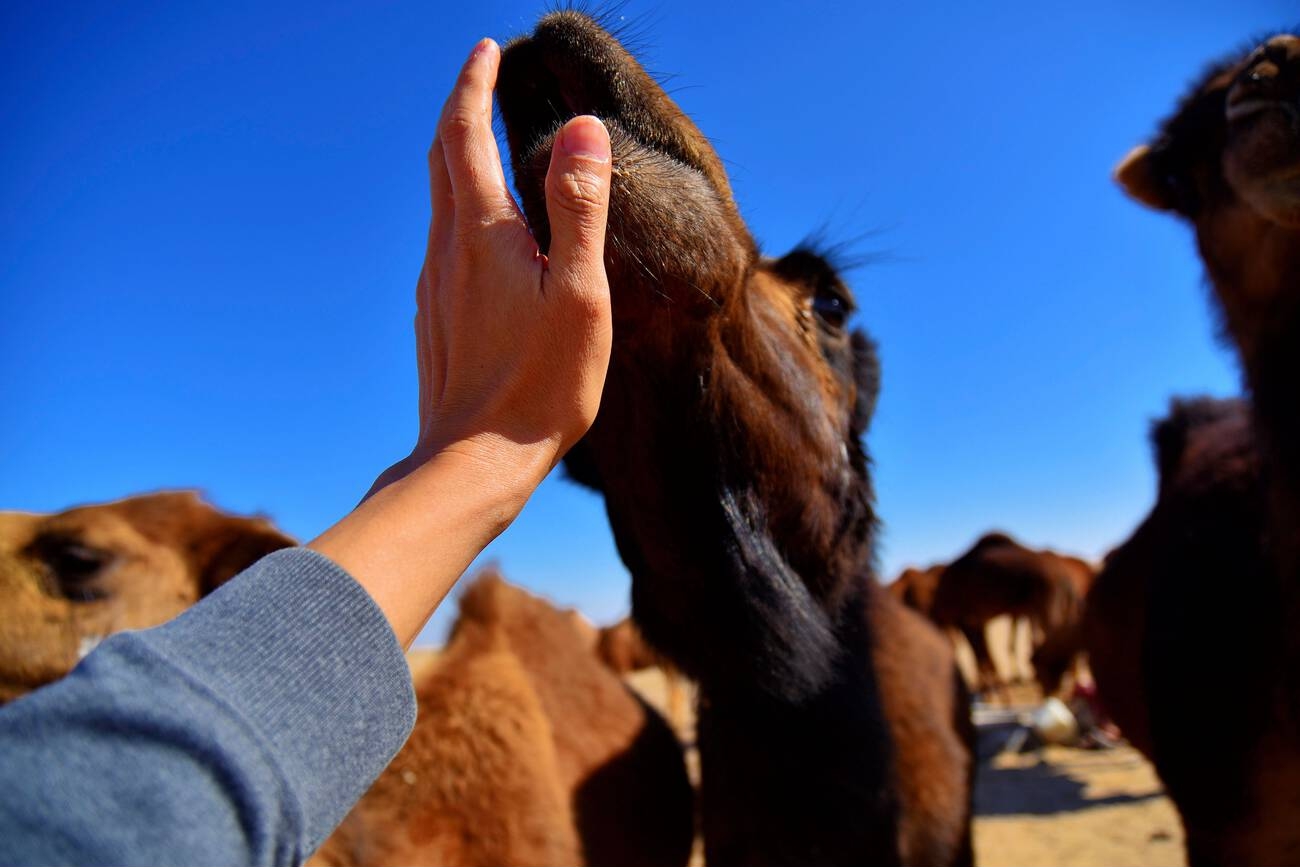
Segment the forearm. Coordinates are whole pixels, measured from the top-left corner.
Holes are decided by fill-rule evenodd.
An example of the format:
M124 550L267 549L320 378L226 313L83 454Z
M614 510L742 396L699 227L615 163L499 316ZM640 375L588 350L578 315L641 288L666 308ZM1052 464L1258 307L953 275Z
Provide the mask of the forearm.
M440 602L478 554L512 522L557 457L555 444L542 443L523 446L499 440L443 448L430 458L411 458L384 474L364 503L306 546L337 562L369 593L389 621L401 645L409 646Z

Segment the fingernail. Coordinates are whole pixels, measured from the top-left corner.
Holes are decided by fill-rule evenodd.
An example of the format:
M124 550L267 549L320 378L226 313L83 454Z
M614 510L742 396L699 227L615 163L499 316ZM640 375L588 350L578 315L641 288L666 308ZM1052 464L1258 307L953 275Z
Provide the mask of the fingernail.
M485 37L478 42L472 50L467 61L472 61L476 59L482 54L495 48L496 44L491 38Z
M566 155L582 157L600 162L607 162L611 158L609 137L602 122L593 116L582 116L569 121L561 131L559 144Z

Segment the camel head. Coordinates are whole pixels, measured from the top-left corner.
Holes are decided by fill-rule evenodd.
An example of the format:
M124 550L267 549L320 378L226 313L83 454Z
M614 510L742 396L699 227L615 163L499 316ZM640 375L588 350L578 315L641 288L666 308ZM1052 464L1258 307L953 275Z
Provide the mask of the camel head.
M722 162L702 133L613 36L581 12L562 11L544 17L530 36L511 42L503 56L497 92L521 202L540 247L550 241L542 188L554 135L563 120L584 112L599 116L610 131L613 149L613 182L606 248L614 317L614 350L600 413L590 433L565 461L574 478L603 492L620 552L633 575L633 613L648 639L692 675L705 680L755 683L777 693L801 693L825 679L836 657L832 630L840 609L868 574L874 513L862 440L879 390L878 363L872 341L847 325L855 299L831 261L808 248L773 257L762 254L737 210ZM804 170L805 157L792 154L791 171Z
M888 588L896 599L912 609L929 616L933 608L934 597L945 568L944 564L936 564L924 569L910 567L905 569Z
M1292 310L1300 297L1300 37L1278 34L1245 55L1212 68L1161 127L1155 139L1134 149L1116 169L1116 179L1134 199L1156 209L1175 212L1193 224L1204 261L1226 316L1228 330L1240 348L1249 372L1255 364L1260 342L1279 319L1279 303Z
M107 504L77 508L55 514L0 513L0 609L6 613L0 620L0 704L65 675L100 639L120 630L148 628L168 620L269 552L294 544L264 520L227 516L199 500L192 492L142 495Z

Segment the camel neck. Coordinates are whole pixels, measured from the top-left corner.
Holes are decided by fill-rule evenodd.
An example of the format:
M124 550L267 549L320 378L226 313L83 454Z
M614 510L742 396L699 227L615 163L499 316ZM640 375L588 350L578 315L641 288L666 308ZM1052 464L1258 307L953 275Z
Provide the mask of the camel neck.
M1246 373L1251 390L1254 421L1263 457L1273 535L1282 550L1284 574L1293 579L1300 579L1300 465L1300 301L1286 297L1285 306L1260 333L1256 350L1246 361ZM1293 286L1288 294L1297 294Z
M701 806L707 863L771 865L784 864L898 863L898 804L895 783L894 746L883 711L879 686L872 664L866 608L868 593L857 594L835 630L841 648L832 678L816 693L801 700L786 699L739 684L702 684L698 736L702 775Z
M745 406L739 387L714 386L706 365L694 358L689 363L648 365L612 364L599 417L584 442L566 458L574 476L602 490L618 549L633 578L633 614L648 640L696 679L750 684L774 694L795 697L814 693L827 678L835 648L834 619L869 559L874 529L869 483L846 470L831 478L815 478L820 466L782 416L758 422L764 406Z

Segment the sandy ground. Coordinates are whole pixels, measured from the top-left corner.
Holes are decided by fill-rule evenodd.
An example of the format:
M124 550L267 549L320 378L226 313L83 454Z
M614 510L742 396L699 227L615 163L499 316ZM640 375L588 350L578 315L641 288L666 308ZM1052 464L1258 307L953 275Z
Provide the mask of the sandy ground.
M1106 751L1086 751L1054 746L1028 754L1005 754L981 765L977 774L975 840L977 863L991 867L1020 865L1176 865L1184 863L1180 821L1149 764L1128 746Z

